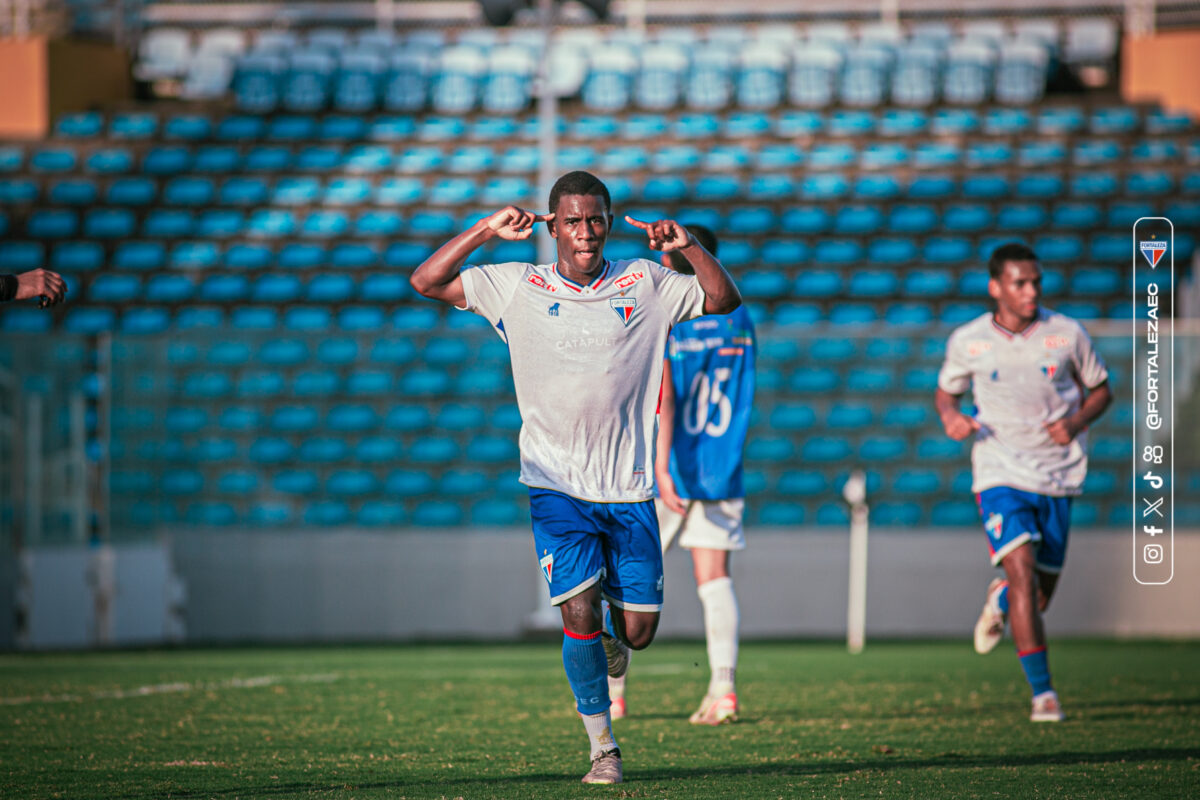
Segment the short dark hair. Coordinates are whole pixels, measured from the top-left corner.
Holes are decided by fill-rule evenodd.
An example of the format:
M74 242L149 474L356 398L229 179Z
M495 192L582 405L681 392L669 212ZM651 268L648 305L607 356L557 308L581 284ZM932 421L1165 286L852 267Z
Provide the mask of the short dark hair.
M1001 278L1006 262L1025 261L1039 262L1035 252L1027 245L1017 242L1010 242L998 246L993 252L988 263L989 276L993 279Z
M563 175L554 183L549 195L549 213L555 213L560 198L565 195L592 195L601 197L605 204L605 210L611 213L611 199L607 187L595 176L585 171L573 171Z
M718 242L716 236L710 229L703 225L682 223L688 232L710 253L715 256L718 248ZM693 274L693 270L689 262L683 256L673 251L667 254L669 265L678 272L685 274Z

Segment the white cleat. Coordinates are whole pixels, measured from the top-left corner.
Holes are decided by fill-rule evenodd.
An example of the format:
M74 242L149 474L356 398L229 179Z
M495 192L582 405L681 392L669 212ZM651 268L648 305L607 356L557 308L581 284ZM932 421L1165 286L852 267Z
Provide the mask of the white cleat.
M621 755L618 749L603 751L593 759L592 766L588 773L581 779L583 784L615 784L623 782L623 773Z
M601 633L602 644L606 655L608 676L612 678L620 678L624 676L628 668L630 659L630 650L628 646L605 631Z
M722 696L716 697L706 694L698 710L689 717L689 722L693 724L714 726L729 722L735 722L738 717L738 703L736 693L731 692Z
M976 623L974 631L974 646L977 653L982 654L988 654L1002 640L1005 628L1006 616L996 605L996 597L1005 582L1003 578L997 577L992 580L988 587L984 607Z
M1056 691L1048 691L1033 697L1030 719L1034 722L1060 722L1064 720L1065 716L1058 697Z

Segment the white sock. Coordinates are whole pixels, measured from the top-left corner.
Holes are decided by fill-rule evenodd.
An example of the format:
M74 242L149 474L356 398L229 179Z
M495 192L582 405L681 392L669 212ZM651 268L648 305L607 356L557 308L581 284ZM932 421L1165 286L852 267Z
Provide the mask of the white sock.
M602 752L618 748L612 729L610 712L607 710L601 714L589 715L580 714L589 738L590 748L590 758L594 759Z
M738 653L738 629L739 619L737 602L731 577L722 577L707 582L696 588L704 610L707 648L711 672L710 683L708 691L710 695L719 696L735 691L735 676Z
M625 695L626 681L628 673L618 678L608 677L608 684L610 699L613 700L624 698Z

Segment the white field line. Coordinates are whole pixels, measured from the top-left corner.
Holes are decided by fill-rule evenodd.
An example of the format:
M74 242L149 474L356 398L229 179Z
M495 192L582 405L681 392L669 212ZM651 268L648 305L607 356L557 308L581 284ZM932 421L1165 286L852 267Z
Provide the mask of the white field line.
M337 673L329 673L283 677L271 675L242 678L235 678L217 682L177 682L142 686L131 689L96 691L85 694L71 694L5 697L0 698L0 706L8 706L38 703L67 703L82 702L86 700L125 699L164 694L175 694L199 691L258 688L288 683L330 683L341 679Z

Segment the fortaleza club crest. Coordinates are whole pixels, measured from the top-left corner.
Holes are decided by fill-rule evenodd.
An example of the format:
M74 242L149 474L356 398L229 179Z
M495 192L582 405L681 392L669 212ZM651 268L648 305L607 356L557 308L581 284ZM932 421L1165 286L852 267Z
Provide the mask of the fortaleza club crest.
M1169 247L1167 241L1148 240L1139 242L1139 249L1151 267L1155 268Z
M610 299L610 305L622 320L627 327L636 309L636 298L632 297L620 297Z

